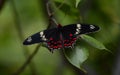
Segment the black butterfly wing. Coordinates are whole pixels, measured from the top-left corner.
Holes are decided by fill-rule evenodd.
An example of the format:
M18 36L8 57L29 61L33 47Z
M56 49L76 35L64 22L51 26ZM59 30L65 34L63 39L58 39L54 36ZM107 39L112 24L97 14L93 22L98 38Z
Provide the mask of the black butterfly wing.
M94 25L84 24L72 24L70 25L64 26L61 31L62 31L63 41L64 47L69 47L73 46L78 37L77 36L81 34L85 34L97 31L99 30L99 27Z
M63 33L64 32L68 31L74 35L86 34L89 33L97 31L100 29L99 27L95 25L85 24L69 24L71 25L67 25L62 28Z
M45 42L46 43L48 48L51 49L55 49L62 48L62 43L60 39L60 33L57 28L52 28L54 29L48 29L37 33L27 38L23 43L25 45L29 45L37 43Z
M35 34L34 34L26 39L25 40L23 43L25 45L29 45L33 44L47 41L46 37L45 36L48 32L49 34L48 35L52 34L53 31L54 33L55 29L49 29L47 30L41 31Z
M95 25L85 24L76 24L76 33L74 33L78 35L82 34L86 34L98 31L100 28L99 27Z
M60 49L64 46L62 46L62 42L60 36L60 30L59 32L58 28L54 28L56 29L52 32L53 33L49 35L49 33L46 34L46 38L48 38L48 41L46 42L49 49L52 50L56 49Z
M76 39L76 35L74 35L76 31L76 25L75 24L71 24L71 25L64 26L61 30L61 33L63 38L62 38L63 40L63 44L65 48L73 46L73 45L75 42L77 38Z

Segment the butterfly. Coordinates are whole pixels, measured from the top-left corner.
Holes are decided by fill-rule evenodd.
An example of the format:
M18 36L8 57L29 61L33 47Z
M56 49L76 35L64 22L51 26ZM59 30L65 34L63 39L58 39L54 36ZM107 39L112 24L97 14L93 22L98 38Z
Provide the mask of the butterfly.
M81 34L85 34L97 31L100 29L99 27L95 25L85 24L72 24L64 26L61 26L60 24L55 28L47 29L39 32L35 34L34 34L26 39L25 40L23 43L25 45L29 45L37 43L43 43L41 42L45 43L48 48L48 50L49 48L51 52L52 51L56 49L69 48L73 47L76 41L80 36Z

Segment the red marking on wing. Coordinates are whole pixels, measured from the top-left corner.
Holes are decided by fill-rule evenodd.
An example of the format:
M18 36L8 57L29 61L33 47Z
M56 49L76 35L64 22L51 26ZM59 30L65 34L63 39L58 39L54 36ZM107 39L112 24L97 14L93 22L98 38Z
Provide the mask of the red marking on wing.
M62 39L62 37L61 35L59 40L55 40L55 39L51 37L50 39L49 37L49 41L47 43L48 48L52 50L55 49L60 49L64 47L67 48L68 47L72 47L75 42L76 42L77 38L73 36L74 35L70 33L68 36L68 38L65 38L65 40Z
M77 39L78 38L74 37L73 36L71 33L69 34L70 38L63 41L64 45L64 47L69 47L73 46L74 42L75 43Z
M69 34L70 37L74 35L70 34Z
M50 39L51 40L53 40L52 36Z
M53 39L54 40L49 40L51 41L47 42L48 47L51 49L57 49L62 48L62 41L56 41Z

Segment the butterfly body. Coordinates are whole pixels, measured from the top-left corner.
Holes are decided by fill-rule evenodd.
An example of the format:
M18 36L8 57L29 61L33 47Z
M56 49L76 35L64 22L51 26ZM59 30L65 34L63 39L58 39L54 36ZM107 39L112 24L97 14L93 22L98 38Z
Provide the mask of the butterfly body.
M82 24L70 24L72 25L67 25L62 27L61 25L58 25L57 28L55 28L44 30L33 35L27 38L23 43L24 45L28 45L36 43L40 43L42 42L46 43L47 47L51 50L65 48L73 47L74 45L74 44L79 37L79 35L88 33L98 31L99 29L99 27L94 25Z

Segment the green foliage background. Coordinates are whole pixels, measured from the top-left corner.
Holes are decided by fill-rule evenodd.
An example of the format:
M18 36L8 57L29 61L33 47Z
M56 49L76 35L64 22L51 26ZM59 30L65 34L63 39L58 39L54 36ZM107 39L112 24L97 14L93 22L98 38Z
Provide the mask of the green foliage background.
M110 50L114 53L112 54L103 50L99 50L90 46L90 45L86 43L82 40L79 41L78 44L83 45L87 48L89 52L89 56L85 63L84 62L83 67L88 71L88 75L114 75L115 70L116 68L117 58L119 54L120 50L120 46L119 48L120 42L120 12L119 8L120 4L120 0L82 0L76 5L77 0L65 0L65 2L61 0L51 0L53 4L53 8L55 12L55 16L58 22L64 25L76 23L82 23L95 24L101 27L101 29L99 32L92 34L88 34L103 43L106 47L106 48ZM39 31L46 29L48 25L48 18L46 14L47 14L45 6L45 1L43 0L7 0L4 5L4 6L0 12L0 75L9 75L15 72L26 60L25 52L27 51L27 55L32 53L37 45L26 46L28 47L22 45L23 40L30 35L31 35ZM34 72L38 75L79 75L81 71L80 72L74 68L71 64L65 62L63 57L62 56L61 51L60 53L57 49L53 54L49 52L47 48L41 46L38 52L32 60L32 61L34 68ZM33 71L29 65L21 74L22 75L32 75ZM59 9L56 7L63 3L63 5Z

